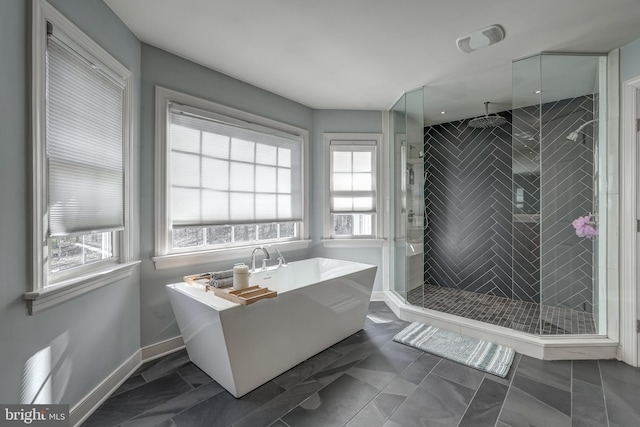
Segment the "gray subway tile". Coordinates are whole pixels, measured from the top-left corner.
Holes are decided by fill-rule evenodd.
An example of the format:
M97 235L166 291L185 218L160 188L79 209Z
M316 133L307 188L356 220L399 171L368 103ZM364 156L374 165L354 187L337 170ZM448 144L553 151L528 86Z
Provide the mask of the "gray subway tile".
M523 355L519 362L516 374L533 380L537 382L551 386L559 389L569 391L571 386L571 361L544 361Z
M509 426L518 427L526 426L531 427L567 427L571 426L571 420L570 416L554 409L534 398L523 391L512 386L509 390L500 415L499 421Z
M329 348L317 354L285 372L273 380L283 388L288 389L298 384L318 372L325 367L334 362L343 355Z
M571 415L571 392L568 390L563 390L521 375L518 372L515 376L511 386L512 389L518 389L547 405L569 416Z
M370 402L349 421L346 425L348 427L377 427L382 426L397 408L402 404L406 397L393 394L381 393Z
M444 359L433 369L432 374L452 381L469 388L475 390L479 387L485 377L485 373L476 369L466 366Z
M246 416L234 423L234 427L253 427L268 426L274 419L278 419L313 394L319 391L324 385L312 377L294 386L273 398L265 404L251 412Z
M342 426L364 407L379 391L373 387L345 373L324 388L315 393L308 398L282 418L288 424L294 426Z
M640 419L640 395L637 390L640 390L640 369L634 368L618 361L598 361L602 375L603 386L608 414L611 425L616 424L623 426L630 425L636 425Z
M176 372L165 376L153 381L109 398L82 424L86 426L111 425L119 424L144 412L168 401L182 394L192 390L192 387L183 380Z
M458 427L473 427L494 426L497 420L508 390L508 386L494 381L490 379L485 378L472 400Z
M284 390L274 382L270 381L238 399L227 392L221 392L206 400L186 410L173 418L174 423L179 427L188 427L202 425L214 425L227 426L232 424L245 416L250 412L260 407L284 391Z
M607 417L603 390L601 386L574 379L572 389L572 425L575 427L599 427L607 425Z
M404 427L421 426L456 426L462 417L474 393L471 389L434 375L428 375L412 395L407 398L394 413L389 420L390 421Z
M577 360L573 362L573 379L582 381L591 384L598 386L601 386L601 377L598 362L594 360Z

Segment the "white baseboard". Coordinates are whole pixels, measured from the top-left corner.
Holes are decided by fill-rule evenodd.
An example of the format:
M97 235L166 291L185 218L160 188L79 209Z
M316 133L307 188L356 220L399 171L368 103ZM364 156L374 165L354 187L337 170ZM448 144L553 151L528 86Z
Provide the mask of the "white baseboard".
M184 348L184 343L181 335L155 344L144 347L138 350L117 368L78 403L70 409L70 425L78 426L83 422L123 383L144 363L156 359Z
M385 299L385 292L383 291L374 291L371 296L370 301L384 301Z
M182 336L178 336L141 348L141 357L143 362L145 362L156 359L184 348L184 344Z
M142 363L141 354L141 350L138 350L118 367L79 402L70 409L70 425L78 426L88 418L120 385L126 381L129 377Z

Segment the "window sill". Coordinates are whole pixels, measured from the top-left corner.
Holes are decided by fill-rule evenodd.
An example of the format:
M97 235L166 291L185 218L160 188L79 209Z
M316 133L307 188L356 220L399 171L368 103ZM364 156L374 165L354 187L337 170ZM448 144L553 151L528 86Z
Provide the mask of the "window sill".
M386 239L336 239L326 238L322 240L322 242L324 247L352 248L373 247L382 247L386 243Z
M247 263L251 252L255 247L261 245L257 244L256 245L225 249L221 249L208 251L184 253L158 256L152 258L156 270L161 270L222 261L237 260L246 258ZM264 246L268 247L273 246L284 252L307 249L312 240L297 240L283 243L274 243Z
M31 315L89 292L106 285L125 278L131 275L134 267L140 263L140 260L126 263L112 265L106 268L73 278L57 284L42 290L27 292L22 296L27 302L28 310Z

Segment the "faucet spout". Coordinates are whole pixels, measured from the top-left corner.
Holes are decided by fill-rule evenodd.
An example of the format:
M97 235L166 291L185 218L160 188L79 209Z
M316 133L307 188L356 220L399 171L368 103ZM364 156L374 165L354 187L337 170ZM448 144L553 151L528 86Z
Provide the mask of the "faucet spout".
M281 267L287 267L288 265L285 258L277 247L275 247L275 249L277 252L279 256L278 259L278 266Z
M256 252L260 251L260 249L263 253L264 255L263 264L263 268L267 267L266 266L266 261L271 259L270 255L266 248L262 247L264 246L260 246L255 248L254 248L251 255L251 271L254 272L256 271L255 263L256 259Z

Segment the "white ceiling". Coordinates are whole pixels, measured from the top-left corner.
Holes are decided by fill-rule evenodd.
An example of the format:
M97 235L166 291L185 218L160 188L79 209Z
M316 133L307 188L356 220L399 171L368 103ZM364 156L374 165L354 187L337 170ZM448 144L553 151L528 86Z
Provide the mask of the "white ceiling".
M512 88L511 62L541 52L586 52L605 53L640 37L640 0L319 0L104 0L107 4L142 41L259 87L317 109L387 109L406 91L425 86L425 114L430 122L452 120L484 114L484 101L492 101L491 113L511 108ZM468 55L457 50L455 39L492 24L502 24L506 33L506 40Z

